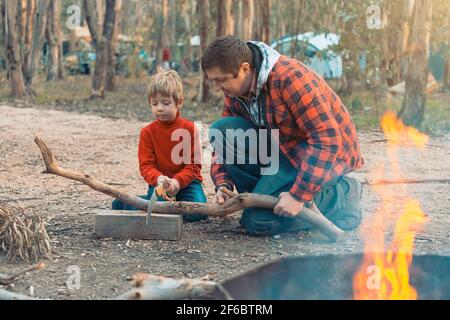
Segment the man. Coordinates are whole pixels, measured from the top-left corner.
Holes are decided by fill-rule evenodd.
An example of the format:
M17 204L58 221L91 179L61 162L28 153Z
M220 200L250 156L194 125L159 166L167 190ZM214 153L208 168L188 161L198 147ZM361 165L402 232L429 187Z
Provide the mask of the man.
M216 187L215 202L221 204L229 197L223 188L231 190L235 187L240 192L249 192L278 196L280 200L273 211L261 208L249 208L244 210L240 223L250 234L264 236L307 229L311 227L297 217L304 205L314 202L324 215L344 230L355 229L361 222L360 203L362 188L358 181L345 175L363 165L355 127L350 115L338 96L319 75L299 61L283 56L262 42L244 42L232 36L224 36L216 39L207 48L202 58L202 67L208 78L215 83L216 88L224 93L224 106L222 118L212 124L210 132L223 132L222 140L210 135L210 140L215 148L215 157L211 167L211 176ZM274 174L260 174L267 163L262 163L260 151L256 160L250 155L253 148L260 148L261 128L278 132L279 139L269 138L271 144L277 143L279 152L276 160L278 168ZM245 163L220 159L217 155L227 154L226 148L240 144L242 149L242 141L226 141L229 130L252 130L258 133L258 141L245 148ZM233 155L233 160L242 150L238 148Z

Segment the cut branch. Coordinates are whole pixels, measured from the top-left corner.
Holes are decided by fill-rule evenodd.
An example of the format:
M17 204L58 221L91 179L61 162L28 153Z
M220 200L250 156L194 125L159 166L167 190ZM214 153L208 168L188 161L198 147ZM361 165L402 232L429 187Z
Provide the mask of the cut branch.
M0 300L37 300L35 298L19 294L14 293L3 289L0 289Z
M403 179L389 180L385 180L381 179L383 180L369 181L365 181L361 183L366 184L370 186L379 185L400 184L409 184L430 183L442 183L446 184L450 183L450 179Z
M3 274L0 273L0 284L3 285L8 285L12 283L15 279L17 277L31 271L38 270L45 268L45 264L43 263L38 263L38 264L31 266L25 269L21 270L9 275Z
M202 214L212 216L223 217L246 208L253 207L258 207L273 210L278 203L279 199L273 196L249 193L236 194L230 193L232 197L222 204L214 204L191 202L176 201L170 202L157 202L152 211L156 213L173 214ZM34 140L39 148L46 166L44 173L53 174L81 182L98 191L118 199L143 211L147 211L149 201L116 189L95 179L88 175L61 168L57 163L51 151L43 141L36 136ZM319 212L308 208L304 207L298 217L311 224L333 241L336 241L344 232Z
M212 299L217 284L211 281L199 279L175 279L159 276L147 274L137 274L133 276L136 288L133 289L117 297L116 300L169 300L192 299Z

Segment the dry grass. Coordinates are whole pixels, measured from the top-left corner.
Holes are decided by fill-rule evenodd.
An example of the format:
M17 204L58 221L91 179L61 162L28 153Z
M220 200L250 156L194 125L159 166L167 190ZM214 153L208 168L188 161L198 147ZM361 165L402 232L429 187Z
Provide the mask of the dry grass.
M19 258L30 263L38 261L42 257L49 258L51 250L50 241L49 237L45 228L45 224L41 217L31 212L27 212L18 205L13 205L4 201L0 201L0 247L6 254L6 259Z

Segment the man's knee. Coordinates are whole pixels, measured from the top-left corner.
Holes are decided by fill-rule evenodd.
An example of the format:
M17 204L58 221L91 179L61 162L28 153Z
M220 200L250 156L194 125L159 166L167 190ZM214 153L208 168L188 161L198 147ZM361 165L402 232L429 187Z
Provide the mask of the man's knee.
M316 204L325 216L340 228L348 231L357 228L360 224L362 219L361 212L362 184L356 179L343 176L339 181L339 182L331 186L325 186L321 192L315 197Z
M243 213L240 221L241 225L245 228L248 233L253 236L270 236L278 234L282 232L282 223L280 217L276 216L269 210L253 208L251 209L245 209Z

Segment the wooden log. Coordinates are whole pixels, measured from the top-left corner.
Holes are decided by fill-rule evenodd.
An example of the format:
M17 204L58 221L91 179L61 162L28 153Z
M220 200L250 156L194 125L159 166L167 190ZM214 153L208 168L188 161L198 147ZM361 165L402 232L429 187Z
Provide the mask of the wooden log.
M151 215L151 221L150 225L146 226L146 213L133 211L111 210L101 210L96 215L95 228L96 236L103 238L131 239L150 240L179 240L182 233L182 223L183 225L182 215L154 214Z
M3 285L7 285L12 283L15 279L17 277L31 271L38 270L45 268L45 264L41 262L39 263L34 265L18 271L8 275L0 273L0 284Z
M14 293L3 289L0 289L0 300L37 300L35 298L19 294Z
M222 204L217 204L175 201L169 202L157 202L154 206L152 212L171 214L202 214L212 216L222 217L246 208L253 207L261 207L269 209L273 209L280 199L272 196L248 193L239 194L229 193L232 197ZM45 173L56 175L81 182L100 192L109 195L135 207L143 211L147 211L149 201L116 189L95 179L89 175L62 168L58 164L55 159L53 154L46 144L36 136L34 140L40 150L46 167ZM337 241L345 232L339 228L330 221L321 213L317 210L311 210L305 206L299 214L298 217L311 224L333 241Z
M192 299L212 299L217 284L215 282L201 279L176 279L147 274L140 274L140 277L145 277L145 279L140 281L139 286L117 297L116 300L169 300Z

